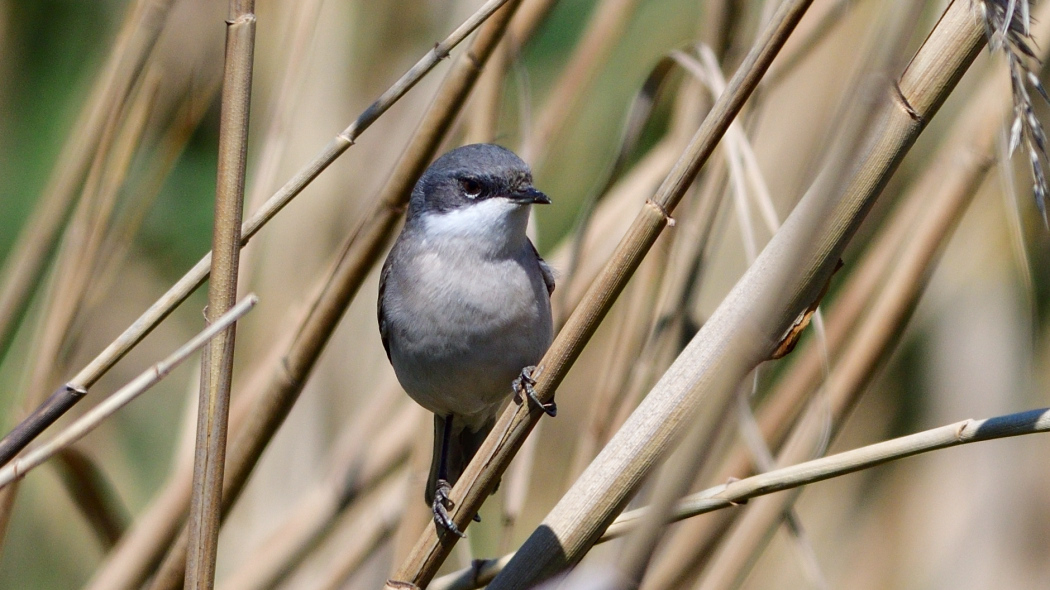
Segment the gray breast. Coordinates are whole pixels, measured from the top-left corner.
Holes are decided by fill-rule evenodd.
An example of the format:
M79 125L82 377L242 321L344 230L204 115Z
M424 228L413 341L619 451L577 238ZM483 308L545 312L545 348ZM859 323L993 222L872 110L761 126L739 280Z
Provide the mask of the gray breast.
M520 253L508 258L483 257L468 247L448 247L402 253L399 263L407 271L388 276L385 294L391 361L402 385L417 402L435 413L444 414L453 413L482 420L492 416L511 391L511 383L524 367L538 363L552 340L552 327L549 297L533 248L527 241Z

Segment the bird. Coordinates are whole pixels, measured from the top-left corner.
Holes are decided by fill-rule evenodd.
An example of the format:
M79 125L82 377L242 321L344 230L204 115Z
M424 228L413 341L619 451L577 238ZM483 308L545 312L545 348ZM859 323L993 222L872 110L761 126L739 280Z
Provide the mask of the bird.
M554 402L540 403L533 389L532 372L552 342L553 326L550 298L555 286L554 274L525 233L532 204L551 204L549 197L534 187L530 167L511 151L495 144L472 144L456 148L436 159L417 181L410 196L404 225L381 270L378 300L378 321L382 342L400 385L413 400L434 414L434 451L424 496L438 526L464 537L449 515L449 492L492 428L499 410L511 395L539 405L548 415L556 415Z

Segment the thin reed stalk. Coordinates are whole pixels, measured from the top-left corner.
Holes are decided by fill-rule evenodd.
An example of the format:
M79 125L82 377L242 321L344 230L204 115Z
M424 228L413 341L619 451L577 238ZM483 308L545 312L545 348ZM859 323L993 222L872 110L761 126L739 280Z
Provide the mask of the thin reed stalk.
M206 321L213 321L233 306L236 301L240 255L249 119L254 60L256 21L254 0L230 0L226 34L226 57L222 93L212 253ZM207 346L202 357L193 484L189 517L189 547L185 576L185 588L207 590L214 587L218 542L235 345L235 329L232 325Z
M107 121L112 120L124 106L128 96L162 30L173 0L140 0L130 8L107 61L75 123L38 205L19 236L0 272L0 358L4 357L13 338L18 319L24 312L31 295L42 275L48 258L78 194L78 190L93 160Z
M670 515L671 523L726 508L740 507L752 499L842 476L921 454L962 445L1011 437L1050 432L1050 407L983 419L970 419L793 465L713 487L681 498ZM436 579L427 587L433 590L471 590L484 587L506 568L516 554L511 554L496 559L480 560L470 567ZM649 516L650 508L644 507L622 513L594 543L602 543L622 537L635 529Z
M93 408L51 440L9 463L0 470L0 488L24 477L28 471L40 465L59 452L82 438L121 408L156 384L193 353L204 346L221 331L227 328L246 314L257 302L257 298L252 294L218 318L202 332L164 359L149 368L133 380Z

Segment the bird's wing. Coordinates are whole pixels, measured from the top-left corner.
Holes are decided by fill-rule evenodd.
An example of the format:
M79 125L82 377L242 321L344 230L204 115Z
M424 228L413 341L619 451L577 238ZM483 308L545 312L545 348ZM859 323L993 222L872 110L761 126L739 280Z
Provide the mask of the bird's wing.
M382 269L380 279L378 294L378 303L377 307L378 323L382 342L389 361L390 359L389 330L384 309L384 295L390 271L390 259L389 256Z
M537 259L540 270L549 295L553 294L555 287L555 277L552 269L539 254L531 240L527 240L530 246Z

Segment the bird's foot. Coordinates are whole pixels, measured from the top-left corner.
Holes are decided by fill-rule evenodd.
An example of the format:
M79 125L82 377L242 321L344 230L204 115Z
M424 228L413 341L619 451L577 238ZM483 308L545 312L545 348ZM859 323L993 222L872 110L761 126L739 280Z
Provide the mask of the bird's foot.
M547 404L540 401L535 391L534 386L537 382L531 377L536 366L528 366L523 368L519 377L514 380L512 384L515 394L515 401L519 404L523 402L526 398L541 409L550 417L555 417L557 414L557 405L553 400Z
M432 508L435 522L439 528L443 528L462 538L466 536L463 532L458 529L447 511L455 506L449 496L451 489L449 482L440 478L437 482Z

